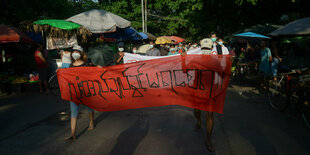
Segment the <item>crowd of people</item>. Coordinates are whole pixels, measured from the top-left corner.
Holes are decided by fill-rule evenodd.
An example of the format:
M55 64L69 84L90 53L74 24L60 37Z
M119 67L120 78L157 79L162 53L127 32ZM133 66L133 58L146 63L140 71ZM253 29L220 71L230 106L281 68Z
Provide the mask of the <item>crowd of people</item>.
M149 42L147 50L143 55L150 56L164 56L175 55L179 54L184 55L188 52L194 50L199 50L200 48L202 54L211 55L227 55L237 56L241 59L240 61L252 62L256 64L257 69L259 64L259 69L263 76L267 76L271 71L270 62L273 62L271 51L263 40L259 49L256 45L254 48L249 44L245 49L242 49L240 53L236 55L234 49L227 48L222 38L217 37L215 33L212 33L209 38L202 39L199 43L177 43L173 42L170 44L165 44L157 45L152 41ZM62 68L78 67L91 66L96 66L87 60L87 55L83 48L79 46L75 46L70 50L60 50L60 54L62 62ZM35 58L42 83L40 85L40 91L43 92L45 86L47 92L49 92L47 82L47 75L46 71L47 63L41 52L43 47L39 47L35 53ZM215 149L211 142L211 137L213 129L214 120L213 116L213 112L206 112L206 126L207 134L205 144L209 151L213 152ZM71 117L71 135L65 139L68 140L76 140L76 134L75 134L77 122L78 110L78 105L70 101ZM124 43L119 43L117 49L114 55L113 61L115 65L123 63L124 53L128 49L125 49ZM202 126L201 111L197 109L194 109L194 114L197 120L196 127L200 130ZM90 119L88 130L92 130L95 126L94 121L94 112L92 109L88 108ZM133 46L131 49L131 53L136 54L140 54L137 47ZM274 60L274 62L281 61L281 58L275 57L279 60ZM276 64L271 66L276 66ZM260 50L259 52L256 50Z

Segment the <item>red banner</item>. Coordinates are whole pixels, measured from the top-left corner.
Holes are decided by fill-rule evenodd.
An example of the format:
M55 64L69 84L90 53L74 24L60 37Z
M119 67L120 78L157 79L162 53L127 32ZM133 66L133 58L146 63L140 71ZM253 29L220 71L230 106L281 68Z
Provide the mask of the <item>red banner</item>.
M188 55L184 56L175 56L126 64L105 67L101 68L97 67L80 67L61 69L57 73L62 99L75 102L77 104L84 104L98 111L114 111L139 108L172 105L179 105L214 112L223 113L224 104L226 92L230 77L231 65L230 56L204 55Z

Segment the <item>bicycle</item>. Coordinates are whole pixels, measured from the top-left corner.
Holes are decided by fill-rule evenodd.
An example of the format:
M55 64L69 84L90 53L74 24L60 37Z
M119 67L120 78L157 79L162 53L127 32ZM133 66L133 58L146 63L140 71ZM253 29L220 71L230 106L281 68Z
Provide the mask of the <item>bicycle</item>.
M296 71L294 70L290 71L292 72L284 73L280 73L280 76L278 76L277 81L270 80L269 82L268 93L268 100L270 105L274 110L279 111L283 111L287 108L288 104L288 101L287 96L290 95L286 93L288 93L287 86L287 81L288 76L292 74L296 74Z
M304 122L307 127L310 128L310 75L301 75L296 79L292 79L291 83L292 82L296 82L296 81L293 80L297 80L297 86L298 87L292 87L291 85L290 89L294 89L289 96L289 104L291 104L294 106L293 109L297 109L301 114Z
M281 74L281 76L280 80L276 82L271 84L268 90L268 95L269 103L274 110L279 111L283 111L287 109L288 105L292 105L292 110L299 110L297 111L301 113L303 120L308 128L310 128L310 75L302 75L301 73L303 69L299 70L292 70L292 72L286 73ZM293 76L288 76L292 74L296 74ZM283 100L278 100L281 98ZM306 70L308 70L307 67Z

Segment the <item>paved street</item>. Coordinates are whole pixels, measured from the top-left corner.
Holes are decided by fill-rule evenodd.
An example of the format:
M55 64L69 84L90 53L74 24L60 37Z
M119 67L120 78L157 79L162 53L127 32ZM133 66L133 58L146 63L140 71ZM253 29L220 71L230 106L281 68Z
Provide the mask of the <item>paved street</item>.
M267 103L267 99L265 94L259 94L253 87L245 86L240 86L232 84L228 89L224 110L224 114L215 114L215 124L213 137L213 141L216 148L215 154L207 151L204 145L205 133L205 122L202 130L195 130L195 120L191 109L186 107L174 106L158 107L112 112L95 112L96 129L92 131L87 131L88 119L88 115L85 108L81 106L78 123L78 139L73 142L64 140L64 138L70 134L69 113L69 104L56 97L49 95L41 94L31 91L0 99L0 154L99 154L122 155L126 154L143 155L176 155L185 154L183 155L218 154L224 155L231 154L296 154L300 155L305 154L310 154L310 129L306 128L297 112L290 120L286 117L290 110L283 113L274 111Z

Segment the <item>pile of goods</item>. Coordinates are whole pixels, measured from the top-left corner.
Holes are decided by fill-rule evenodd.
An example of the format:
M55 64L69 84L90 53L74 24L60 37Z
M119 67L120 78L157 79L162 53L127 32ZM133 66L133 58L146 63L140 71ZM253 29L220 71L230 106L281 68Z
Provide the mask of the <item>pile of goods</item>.
M24 77L18 77L12 80L12 82L13 84L26 83L29 81L27 77L23 76Z
M34 83L39 81L39 75L37 74L30 74L29 77L30 80L29 81L30 83Z

